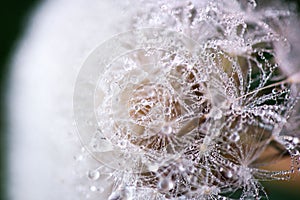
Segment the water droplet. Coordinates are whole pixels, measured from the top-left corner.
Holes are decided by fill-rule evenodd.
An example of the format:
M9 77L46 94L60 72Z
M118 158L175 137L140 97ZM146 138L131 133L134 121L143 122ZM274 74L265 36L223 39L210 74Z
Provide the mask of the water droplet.
M192 70L193 69L193 65L187 65L187 70Z
M274 94L278 94L279 90L277 88L273 88L275 89L272 89L272 93Z
M292 141L293 143L293 144L297 145L299 142L299 138L295 137L294 137Z
M254 0L248 0L248 4L253 8L255 8L257 5L256 1Z
M122 140L118 142L118 146L122 149L125 149L127 146L127 142L128 141Z
M123 65L123 69L124 67L125 71L129 71L137 67L136 63L131 59L129 58L124 58L123 62L124 64Z
M171 126L167 125L163 126L161 130L163 133L168 135L172 133L173 132L173 128Z
M95 180L99 179L100 175L100 172L97 170L91 170L93 171L89 171L88 174L88 178L92 180Z
M155 90L150 90L148 94L149 97L155 97L156 95L156 94Z
M214 119L217 120L222 118L222 113L221 109L217 109L219 108L215 109L212 109L211 114Z
M179 171L184 172L185 170L184 166L181 164L178 166Z
M160 7L162 11L163 11L167 10L167 6L164 4L162 5L160 6L162 7Z
M187 8L191 10L195 8L194 4L192 2L188 2L187 7Z
M83 155L77 155L79 156L74 156L74 159L77 161L82 161L83 159Z
M234 142L235 142L239 141L240 137L238 133L237 132L233 132L235 133L232 133L229 137L230 140Z
M169 114L171 109L168 107L166 107L164 111L164 113Z
M148 170L154 172L156 172L158 170L159 166L155 163L156 164L151 164L148 166Z
M140 111L140 107L137 105L135 105L134 108L134 110L138 111L139 109Z
M229 170L226 172L226 176L229 178L232 178L233 176L233 174L231 170Z
M141 103L144 107L145 106L149 104L148 103L147 100L143 99L142 98Z
M161 179L158 183L158 189L161 191L169 191L174 188L174 182L171 180L167 178L161 178Z
M97 191L97 187L95 186L90 186L90 191L95 192Z

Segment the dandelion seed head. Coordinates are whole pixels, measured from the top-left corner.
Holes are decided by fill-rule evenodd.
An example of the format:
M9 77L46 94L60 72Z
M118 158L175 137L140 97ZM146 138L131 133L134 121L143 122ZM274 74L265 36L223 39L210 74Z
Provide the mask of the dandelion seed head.
M140 29L121 34L96 49L87 60L80 73L77 87L75 91L75 99L95 97L90 110L77 110L80 119L86 117L83 113L95 110L95 119L89 127L97 126L99 131L95 133L85 127L80 133L83 143L94 157L109 169L114 183L109 199L147 199L140 194L147 192L152 199L226 199L226 194L239 190L243 191L239 199L252 198L258 199L266 194L258 181L263 180L277 180L290 173L300 164L296 159L292 159L290 171L269 172L260 168L264 153L268 147L273 148L273 143L279 144L282 152L287 151L291 157L299 156L299 131L289 129L285 124L296 115L293 111L292 106L298 105L299 93L297 82L298 74L290 76L283 67L280 60L283 52L276 50L279 44L288 43L283 32L286 20L292 17L287 10L263 9L255 0L245 2L233 1L204 1L200 3L189 1L143 1L143 6L132 14L131 28ZM79 92L86 72L95 74L89 91L96 93L87 97ZM100 176L95 170L87 175L91 180L98 180ZM97 191L96 186L90 191Z

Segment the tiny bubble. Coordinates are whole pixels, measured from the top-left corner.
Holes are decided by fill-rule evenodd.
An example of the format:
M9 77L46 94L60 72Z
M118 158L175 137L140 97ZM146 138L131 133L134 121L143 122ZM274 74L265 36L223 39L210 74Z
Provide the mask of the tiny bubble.
M240 137L238 133L236 132L235 132L231 135L230 135L229 139L234 142L235 142L239 141Z
M295 137L294 137L292 142L294 143L292 144L296 144L295 145L299 143L299 138Z
M162 132L168 135L172 133L173 131L172 127L168 125L166 125L162 127Z
M254 0L248 0L248 4L253 8L255 8L257 5L256 1Z
M228 178L232 178L233 176L233 174L231 170L228 170L226 174L226 175Z
M94 192L97 191L97 187L95 186L91 186L90 189L90 191Z
M100 175L100 172L97 170L91 170L93 171L89 171L88 174L88 178L92 180L95 180L99 179Z
M158 189L162 191L168 191L174 188L174 182L171 180L167 178L162 178L158 183Z
M149 171L156 172L158 170L159 166L156 164L152 164L148 166Z
M162 4L160 8L162 8L160 9L164 11L167 10L167 6L163 4L163 6Z

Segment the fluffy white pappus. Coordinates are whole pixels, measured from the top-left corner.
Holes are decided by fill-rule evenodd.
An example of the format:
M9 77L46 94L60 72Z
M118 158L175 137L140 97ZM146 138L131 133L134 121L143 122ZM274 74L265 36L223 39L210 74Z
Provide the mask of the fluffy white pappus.
M83 199L74 192L79 180L74 174L74 157L80 150L80 145L78 141L73 120L73 114L72 101L75 81L80 68L89 53L101 43L116 33L117 29L111 28L118 24L118 19L123 11L111 1L77 0L45 1L37 8L32 17L13 59L11 66L12 75L10 81L8 103L10 116L9 121L9 183L8 187L10 199L17 200L63 199L68 200Z

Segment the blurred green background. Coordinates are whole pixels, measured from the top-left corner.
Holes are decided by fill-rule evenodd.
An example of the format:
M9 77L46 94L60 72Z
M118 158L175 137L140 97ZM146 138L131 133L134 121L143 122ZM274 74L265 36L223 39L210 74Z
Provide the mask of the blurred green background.
M30 16L31 11L36 7L38 0L11 0L7 1L1 1L0 12L1 27L0 34L0 71L0 92L1 96L0 101L0 200L8 200L6 191L8 187L6 183L7 177L7 163L6 150L8 146L7 141L7 117L6 119L7 108L6 104L10 102L5 102L7 88L7 83L9 76L9 61L24 31L26 29L27 21ZM284 199L295 200L300 200L300 183L295 181L291 181L288 183L266 183L264 184L271 200L280 200ZM300 6L300 1L288 0L295 2Z

